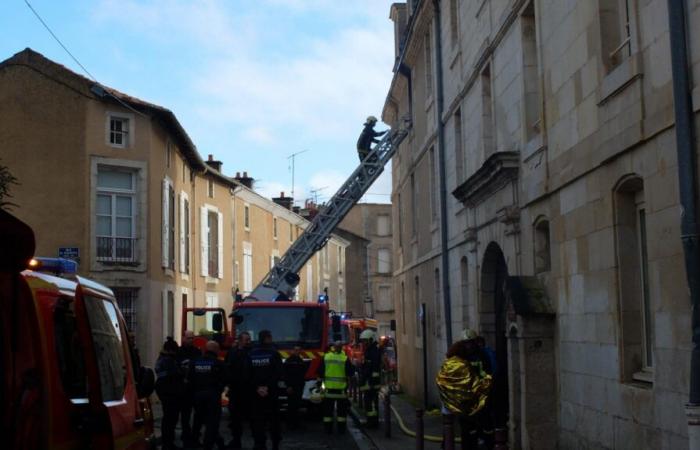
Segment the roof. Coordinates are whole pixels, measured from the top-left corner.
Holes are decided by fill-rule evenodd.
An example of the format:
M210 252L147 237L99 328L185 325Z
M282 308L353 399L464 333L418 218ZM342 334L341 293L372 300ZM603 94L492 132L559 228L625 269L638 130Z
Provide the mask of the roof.
M25 49L0 63L0 70L14 66L22 66L32 69L48 78L65 86L88 98L105 102L120 103L140 113L152 116L156 122L173 136L183 155L193 169L198 170L203 174L208 173L220 181L232 187L240 187L239 183L233 179L224 175L207 165L200 156L195 145L172 111L162 106L129 95L85 77L29 48Z

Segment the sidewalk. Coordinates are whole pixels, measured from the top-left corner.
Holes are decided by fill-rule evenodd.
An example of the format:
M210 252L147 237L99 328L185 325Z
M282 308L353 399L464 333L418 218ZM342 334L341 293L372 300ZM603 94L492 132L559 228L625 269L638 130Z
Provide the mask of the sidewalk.
M416 405L406 394L395 394L390 397L393 410L391 416L391 438L385 437L384 406L383 400L380 398L380 426L376 429L368 429L362 425L363 432L371 441L375 449L404 450L415 448L416 438L405 432L416 432L416 408L423 405ZM429 435L442 439L442 417L438 409L425 413L423 417L424 429L424 435ZM365 420L362 412L353 404L352 415L356 422L363 424ZM424 446L425 450L440 449L441 443L424 440ZM400 419L397 418L397 413Z

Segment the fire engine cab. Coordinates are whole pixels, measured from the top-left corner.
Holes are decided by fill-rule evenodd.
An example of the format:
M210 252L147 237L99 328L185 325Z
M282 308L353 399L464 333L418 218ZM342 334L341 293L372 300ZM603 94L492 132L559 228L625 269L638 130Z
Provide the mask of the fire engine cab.
M29 227L5 211L0 210L0 344L2 351L0 358L0 407L3 438L10 448L35 449L59 448L64 449L94 448L107 449L119 448L134 449L154 447L153 419L148 398L154 388L154 371L140 367L137 354L126 332L126 326L111 289L76 275L77 264L69 260L32 258L34 251L34 235Z

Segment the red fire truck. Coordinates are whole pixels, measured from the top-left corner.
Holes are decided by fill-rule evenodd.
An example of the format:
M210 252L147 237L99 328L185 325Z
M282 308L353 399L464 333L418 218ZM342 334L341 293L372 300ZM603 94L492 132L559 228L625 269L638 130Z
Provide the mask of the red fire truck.
M76 265L73 261L56 258L46 259L31 259L34 251L34 236L30 227L0 209L0 387L0 407L3 439L10 448L33 449L59 448L66 449L101 448L145 449L154 446L153 420L148 397L153 391L154 371L140 367L137 354L126 332L126 326L111 290L99 284L75 275Z

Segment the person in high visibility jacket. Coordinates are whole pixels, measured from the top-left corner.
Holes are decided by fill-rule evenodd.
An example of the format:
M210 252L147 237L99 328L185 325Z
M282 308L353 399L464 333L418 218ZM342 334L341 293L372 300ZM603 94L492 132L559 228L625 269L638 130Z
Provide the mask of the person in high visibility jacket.
M320 381L322 378L325 388L325 392L322 407L323 419L325 431L331 435L333 431L334 413L334 408L336 411L337 423L337 429L338 433L344 433L346 429L347 416L349 409L349 402L347 393L348 379L351 375L352 371L352 366L347 356L342 350L342 342L336 341L333 345L331 350L325 354L321 365L319 369Z
M381 358L375 331L366 328L360 335L360 340L365 344L364 359L362 367L360 391L362 392L364 409L366 414L368 427L377 427L379 423L378 416L379 409L378 398L378 393L381 386Z

